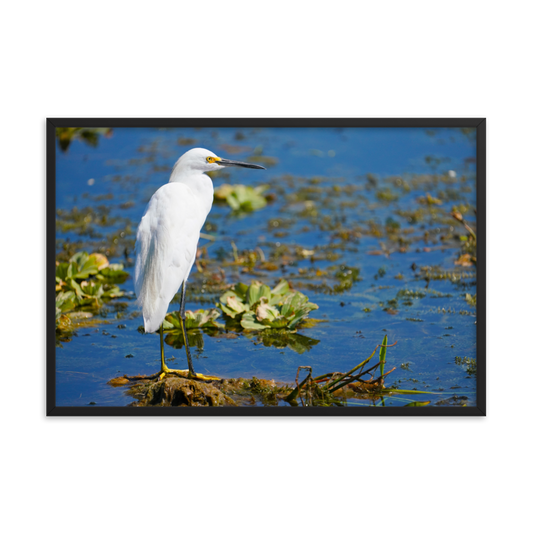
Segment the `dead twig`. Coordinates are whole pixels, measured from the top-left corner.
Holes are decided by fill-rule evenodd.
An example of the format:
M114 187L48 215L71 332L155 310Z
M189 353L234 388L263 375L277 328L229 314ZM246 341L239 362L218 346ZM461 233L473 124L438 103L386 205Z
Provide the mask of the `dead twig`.
M328 388L329 392L332 393L337 390L357 380L358 381L365 382L360 377L371 372L377 368L382 362L378 362L377 364L365 371L355 376L351 376L347 379L340 382L336 382L335 386L332 388Z
M471 227L467 224L463 217L461 213L455 211L451 213L451 216L457 220L457 221L461 222L467 231L468 231L475 241L477 241L477 238L475 233Z
M385 345L381 344L377 346L379 347L384 347L386 348L395 346L398 342L399 341L395 341L393 344L389 344Z

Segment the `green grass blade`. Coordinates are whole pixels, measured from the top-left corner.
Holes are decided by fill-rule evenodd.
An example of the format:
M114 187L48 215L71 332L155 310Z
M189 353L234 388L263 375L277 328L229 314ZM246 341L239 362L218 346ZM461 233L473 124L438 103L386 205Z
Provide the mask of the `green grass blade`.
M385 335L380 348L379 354L380 366L380 375L384 375L384 370L386 357L387 343L387 335ZM380 385L383 386L383 380Z
M405 405L404 407L421 407L426 406L431 403L430 401L420 402L414 401Z

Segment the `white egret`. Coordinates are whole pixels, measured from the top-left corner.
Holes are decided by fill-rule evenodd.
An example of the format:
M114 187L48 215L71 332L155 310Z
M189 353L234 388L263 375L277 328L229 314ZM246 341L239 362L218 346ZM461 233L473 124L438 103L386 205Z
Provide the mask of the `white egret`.
M201 229L211 208L213 200L213 185L210 177L204 173L217 170L223 167L234 166L256 169L265 169L262 166L220 158L210 151L202 148L193 148L180 157L174 166L168 183L159 188L150 199L137 231L134 283L138 303L142 308L145 332L151 333L160 330L161 377L168 373L203 379L213 379L194 372L185 327L185 304L186 282L196 258L196 252ZM172 370L166 366L164 356L163 323L170 302L178 291L181 285L182 291L179 318L188 361L188 371Z

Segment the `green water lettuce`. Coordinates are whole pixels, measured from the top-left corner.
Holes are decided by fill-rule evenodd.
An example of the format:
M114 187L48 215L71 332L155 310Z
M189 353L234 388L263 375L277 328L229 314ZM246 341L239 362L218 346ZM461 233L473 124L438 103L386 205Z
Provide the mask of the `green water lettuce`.
M249 330L280 329L284 328L292 330L306 318L311 310L318 309L318 305L313 303L303 294L290 288L287 280L281 280L273 289L257 281L253 281L249 286L242 283L237 284L233 290L228 291L222 295L217 306L226 315L232 319L238 320L243 328Z
M262 186L254 187L242 185L234 185L224 184L216 188L214 195L216 200L221 201L226 201L233 211L238 212L251 212L262 208L267 205L267 201L263 193L269 186Z
M224 325L215 321L222 314L216 309L212 309L206 310L200 309L196 311L187 310L185 313L185 326L187 330L203 328L224 328ZM163 329L166 330L181 329L179 318L179 312L175 311L167 314L163 323Z
M65 320L60 318L66 313L80 307L101 307L106 299L115 298L124 295L116 284L124 282L129 274L123 270L123 264L110 264L106 256L98 253L90 254L86 252L79 252L71 257L69 261L56 264L56 325L60 326Z

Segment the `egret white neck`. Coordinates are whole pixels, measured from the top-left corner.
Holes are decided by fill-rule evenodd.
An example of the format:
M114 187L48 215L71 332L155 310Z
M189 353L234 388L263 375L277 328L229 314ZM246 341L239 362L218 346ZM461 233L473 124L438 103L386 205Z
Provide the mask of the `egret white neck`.
M191 190L199 203L205 211L204 215L207 216L212 206L214 190L211 178L202 172L189 169L184 169L177 165L174 168L169 181L170 183L175 182L182 183L188 186Z

